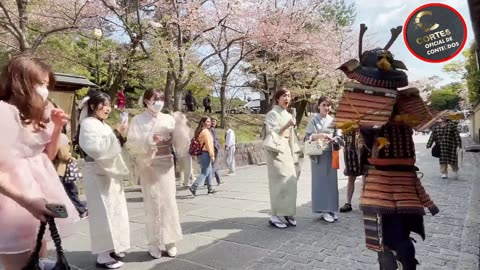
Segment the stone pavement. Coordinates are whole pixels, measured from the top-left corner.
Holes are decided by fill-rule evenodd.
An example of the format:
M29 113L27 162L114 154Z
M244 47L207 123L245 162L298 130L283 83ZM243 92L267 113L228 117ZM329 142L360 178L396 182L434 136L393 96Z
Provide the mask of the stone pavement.
M274 269L313 269L378 269L375 253L365 248L363 224L358 206L358 190L355 194L354 212L340 215L338 223L330 224L319 220L317 216L311 213L310 202L310 163L305 159L298 190L297 227L284 230L274 229L268 226L269 197L266 166L257 166L238 169L235 177L222 177L226 184L220 185L218 194L206 195L206 189L199 189L197 198L193 198L187 190L178 190L177 196L184 237L178 244L179 255L174 259L165 257L157 260L151 259L146 251L146 240L144 234L144 214L141 194L139 188L132 188L127 191L133 249L126 257L127 264L121 269L150 270L158 269L181 270L227 269L265 270ZM466 153L464 167L458 180L441 180L437 162L425 148L426 136L418 136L417 155L418 165L425 175L422 181L427 191L440 209L440 213L436 217L426 216L427 240L423 241L416 236L417 257L421 264L419 269L477 270L479 257L480 215L479 207L480 191L480 153ZM77 233L63 240L69 262L80 269L95 269L95 258L89 251L88 221L79 222ZM343 174L339 181L340 205L345 202L346 180ZM361 183L357 181L357 191Z

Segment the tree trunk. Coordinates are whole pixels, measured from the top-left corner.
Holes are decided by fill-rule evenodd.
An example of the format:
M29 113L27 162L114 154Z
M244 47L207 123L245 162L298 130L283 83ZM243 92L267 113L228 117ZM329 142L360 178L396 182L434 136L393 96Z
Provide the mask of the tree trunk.
M309 101L308 99L303 99L305 100L301 100L298 104L296 118L296 122L299 123L300 123L305 113L306 109L307 106Z
M164 91L165 99L165 107L167 110L171 110L173 108L172 99L173 90L174 84L173 76L171 71L168 71L167 74L166 83Z
M226 99L226 95L227 81L228 79L225 71L224 74L222 76L220 90L220 100L221 110L220 125L223 129L225 126L226 109L225 107Z
M261 109L260 107L260 112L261 114L265 114L267 113L269 109L270 99L268 79L266 74L263 74L264 87L263 92L264 92L265 100L261 100L260 103Z
M178 80L175 80L174 94L174 98L173 111L182 111L181 104L182 106L182 101L181 103L182 97L182 82L179 78ZM179 76L180 79L183 76Z

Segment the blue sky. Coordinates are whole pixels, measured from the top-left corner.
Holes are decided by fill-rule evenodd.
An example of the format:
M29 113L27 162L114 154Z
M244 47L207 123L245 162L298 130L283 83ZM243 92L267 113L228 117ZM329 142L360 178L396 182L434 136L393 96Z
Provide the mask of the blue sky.
M436 1L414 0L347 0L347 2L356 2L357 16L355 24L357 33L361 22L367 24L368 29L365 35L372 41L376 41L375 45L383 47L390 37L390 28L403 25L410 13L420 6L429 3L441 3L446 4L456 9L463 17L467 25L467 44L463 50L467 49L469 44L474 40L474 37L469 14L468 4L466 0L440 0ZM404 62L409 70L407 72L410 81L418 80L424 78L436 75L444 79L438 85L442 85L455 80L451 78L446 73L442 72L442 67L450 61L439 63L429 63L418 59L410 53L405 44L401 35L390 49L395 56L395 58ZM460 54L451 60L464 60L463 56Z

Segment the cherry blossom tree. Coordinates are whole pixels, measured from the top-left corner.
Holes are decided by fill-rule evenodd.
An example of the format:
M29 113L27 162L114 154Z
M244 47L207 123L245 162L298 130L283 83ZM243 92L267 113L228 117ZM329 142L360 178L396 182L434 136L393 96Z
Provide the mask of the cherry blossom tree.
M316 93L325 92L326 85L336 85L340 74L336 69L345 58L344 52L348 51L342 45L345 41L345 31L350 25L339 25L338 21L322 14L323 10L328 7L328 2L317 0L298 1L288 2L281 6L267 7L270 11L260 22L255 33L254 45L260 48L249 60L250 65L248 72L255 74L258 79L251 84L256 87L266 96L262 108L264 113L271 105L273 95L281 85L287 86L295 94L297 105L297 120L301 118L310 98Z
M47 37L57 33L74 30L78 29L84 22L96 16L93 1L85 0L2 0L0 3L0 46L9 51L14 52L19 51L23 52L27 51L34 52L42 43Z
M226 108L228 84L231 76L238 68L244 59L256 50L256 46L248 46L257 23L256 17L262 16L257 1L248 1L218 0L213 2L211 7L213 11L214 15L210 17L210 20L222 22L218 27L204 35L202 42L208 49L207 56L211 54L212 58L207 58L208 62L203 65L214 82L220 96L220 104L221 108L220 125L224 126L227 112ZM231 91L239 92L237 88ZM234 92L229 94L235 94Z

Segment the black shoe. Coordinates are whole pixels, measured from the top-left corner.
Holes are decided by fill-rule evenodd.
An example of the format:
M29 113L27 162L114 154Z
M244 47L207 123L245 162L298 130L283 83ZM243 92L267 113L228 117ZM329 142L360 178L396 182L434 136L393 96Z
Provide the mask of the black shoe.
M349 212L352 211L352 207L351 204L347 203L345 203L344 206L343 206L338 210L343 213L345 212Z
M192 194L194 196L196 196L196 189L195 189L192 187L190 187L189 190Z
M294 217L293 216L287 217L289 216L286 216L284 217L287 222L290 226L297 226L297 223Z

